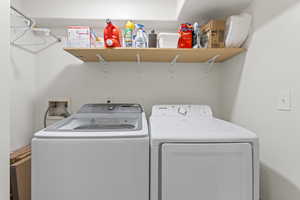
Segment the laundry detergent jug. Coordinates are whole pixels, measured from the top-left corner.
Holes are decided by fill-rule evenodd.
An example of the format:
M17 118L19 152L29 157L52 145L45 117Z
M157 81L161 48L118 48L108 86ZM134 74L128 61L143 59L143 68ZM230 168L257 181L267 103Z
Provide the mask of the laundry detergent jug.
M117 26L112 24L111 20L107 19L106 22L107 25L106 26L104 30L104 39L105 47L121 47L122 41L122 35L120 30Z
M179 37L178 44L178 48L192 48L193 44L193 26L191 24L187 23L183 24L181 24L179 32L180 36Z

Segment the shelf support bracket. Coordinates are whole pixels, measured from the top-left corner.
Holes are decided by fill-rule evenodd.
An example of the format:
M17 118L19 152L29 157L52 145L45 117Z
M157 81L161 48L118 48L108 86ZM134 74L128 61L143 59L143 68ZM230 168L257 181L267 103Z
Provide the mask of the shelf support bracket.
M219 55L216 55L207 60L208 67L206 71L207 74L211 72L215 63L216 63L216 60L222 55L217 54Z
M172 60L170 63L170 65L169 70L168 70L170 74L170 78L174 78L175 68L177 61L180 55L178 53Z
M215 64L217 59L221 56L219 54L212 57L213 58L208 59L206 63L211 64Z
M96 54L96 56L99 60L99 62L103 64L107 64L107 63L103 57L99 54Z
M177 54L173 59L171 62L171 65L175 65L177 63L177 59L178 59L180 55Z
M104 65L102 70L104 74L108 74L109 73L109 69L107 63L103 57L99 54L96 54L96 56L99 60L99 64L100 63Z
M138 52L136 55L138 65L139 64L141 64L140 58L140 54Z

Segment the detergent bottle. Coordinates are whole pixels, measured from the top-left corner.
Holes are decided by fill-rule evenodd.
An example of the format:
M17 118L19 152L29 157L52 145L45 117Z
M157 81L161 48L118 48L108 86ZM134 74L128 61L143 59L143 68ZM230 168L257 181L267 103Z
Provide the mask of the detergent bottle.
M133 45L133 33L135 25L134 24L132 21L128 21L125 26L124 37L125 47L132 47Z
M144 29L144 25L140 24L136 24L136 34L134 38L134 47L137 48L146 48L148 47L147 40L148 42L147 35Z
M193 44L193 26L190 24L188 23L184 23L186 24L181 24L179 34L180 34L178 42L178 48L192 48Z
M104 39L105 47L121 47L122 41L121 31L120 31L118 27L112 24L111 20L107 19L106 22L107 25L106 26L104 30Z

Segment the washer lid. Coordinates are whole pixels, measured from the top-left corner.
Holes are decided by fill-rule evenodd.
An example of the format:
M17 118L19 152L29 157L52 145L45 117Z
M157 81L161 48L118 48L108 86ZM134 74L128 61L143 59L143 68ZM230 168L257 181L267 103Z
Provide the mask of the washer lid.
M148 136L148 130L146 118L144 112L141 119L133 118L122 118L122 116L118 116L112 118L106 117L84 117L80 116L79 118L77 114L71 117L61 121L51 126L36 133L34 137L43 138L63 138L61 137L70 138L89 138L93 137L100 138L129 137L143 137Z
M147 135L147 125L146 118L144 113L139 105L129 104L87 104L82 107L77 113L72 115L68 118L58 122L54 124L40 132L35 135L37 137L109 137L142 136Z
M93 131L102 132L131 131L142 130L141 115L137 115L132 113L122 113L108 114L102 113L104 114L77 114L73 115L65 120L55 124L44 131L70 131L77 132L75 131L86 132L91 132Z

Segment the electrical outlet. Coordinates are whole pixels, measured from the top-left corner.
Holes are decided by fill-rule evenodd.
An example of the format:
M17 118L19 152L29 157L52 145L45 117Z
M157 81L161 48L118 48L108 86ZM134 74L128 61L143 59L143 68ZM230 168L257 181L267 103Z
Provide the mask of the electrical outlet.
M277 105L277 110L282 111L291 111L291 90L289 89L285 90L283 90L279 93Z

